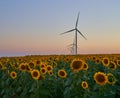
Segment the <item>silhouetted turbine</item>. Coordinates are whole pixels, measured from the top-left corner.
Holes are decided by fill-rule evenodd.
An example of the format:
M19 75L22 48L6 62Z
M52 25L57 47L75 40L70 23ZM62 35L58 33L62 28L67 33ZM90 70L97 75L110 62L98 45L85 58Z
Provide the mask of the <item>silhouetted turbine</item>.
M61 35L67 33L74 31L75 31L75 53L77 56L77 32L85 39L87 40L85 36L77 29L79 17L80 12L79 11L78 16L76 22L75 28L71 30L67 31L63 33L61 33Z

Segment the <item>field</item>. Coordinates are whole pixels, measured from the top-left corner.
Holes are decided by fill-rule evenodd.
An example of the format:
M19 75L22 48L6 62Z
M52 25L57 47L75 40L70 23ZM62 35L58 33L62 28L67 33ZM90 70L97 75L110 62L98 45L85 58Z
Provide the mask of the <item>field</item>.
M100 55L45 55L38 56L40 55L33 56L11 57L1 57L0 60L0 97L3 98L120 98L120 55L118 54L102 54Z

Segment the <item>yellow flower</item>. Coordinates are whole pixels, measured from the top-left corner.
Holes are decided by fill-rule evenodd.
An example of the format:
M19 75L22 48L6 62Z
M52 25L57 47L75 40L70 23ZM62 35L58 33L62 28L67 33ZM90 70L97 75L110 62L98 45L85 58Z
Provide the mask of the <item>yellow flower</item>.
M108 82L108 78L106 74L102 72L96 72L94 75L94 79L96 82L96 83L100 85L104 85Z
M109 66L110 62L109 58L108 57L104 57L102 61L103 65L107 67Z
M46 67L46 63L42 62L40 64L40 68L42 68Z
M53 74L53 72L52 71L48 71L48 73L51 77Z
M31 60L28 64L31 68L37 67L36 66L35 62Z
M17 77L17 73L15 71L11 71L13 72L10 72L10 76L13 80L14 79Z
M88 68L88 64L86 63L84 63L83 68L83 70L87 70Z
M75 72L77 72L83 69L84 61L79 59L74 59L70 65L71 69Z
M26 71L26 63L22 63L19 65L19 69L22 71Z
M86 81L82 81L81 87L82 85L83 89L87 89L88 87L88 83Z
M101 59L99 58L96 59L96 64L97 64L101 63Z
M47 66L47 71L50 72L48 71L52 71L53 67L50 65Z
M31 71L31 75L33 79L38 80L40 76L40 72L36 69L34 69Z
M116 79L114 75L111 73L109 73L107 74L108 78L108 84L115 84L116 83Z
M47 69L44 67L45 68L41 68L40 71L42 74L46 74L47 73Z
M65 70L61 69L62 70L58 70L58 76L61 78L66 78L67 74Z
M109 68L113 70L115 70L117 66L116 65L114 62L110 62Z

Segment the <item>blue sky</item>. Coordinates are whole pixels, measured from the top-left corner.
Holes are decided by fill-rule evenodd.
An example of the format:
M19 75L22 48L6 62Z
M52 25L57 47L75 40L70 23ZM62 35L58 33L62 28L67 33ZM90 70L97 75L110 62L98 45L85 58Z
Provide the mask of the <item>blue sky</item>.
M119 44L120 40L120 27L119 29L120 23L120 18L119 20L120 14L120 1L118 0L63 0L11 0L1 0L0 3L0 56L17 56L21 55L40 54L70 54L70 50L69 52L67 45L73 43L74 36L74 32L68 33L70 34L61 35L59 34L74 28L78 12L80 11L80 15L79 19L78 28L87 38L88 39L87 41L83 39L79 34L78 37L78 48L79 46L78 52L79 54L106 53L120 53L120 48Z

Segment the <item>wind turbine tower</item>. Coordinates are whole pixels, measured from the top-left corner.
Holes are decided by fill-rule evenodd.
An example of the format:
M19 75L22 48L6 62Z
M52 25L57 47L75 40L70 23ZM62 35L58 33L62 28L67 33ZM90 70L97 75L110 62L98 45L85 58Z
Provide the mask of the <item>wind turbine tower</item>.
M77 33L78 33L86 40L87 40L85 36L77 29L79 17L80 12L79 11L77 18L75 28L70 30L63 33L61 33L61 35L67 33L74 31L75 31L75 53L77 56L77 46L78 48L77 43Z

